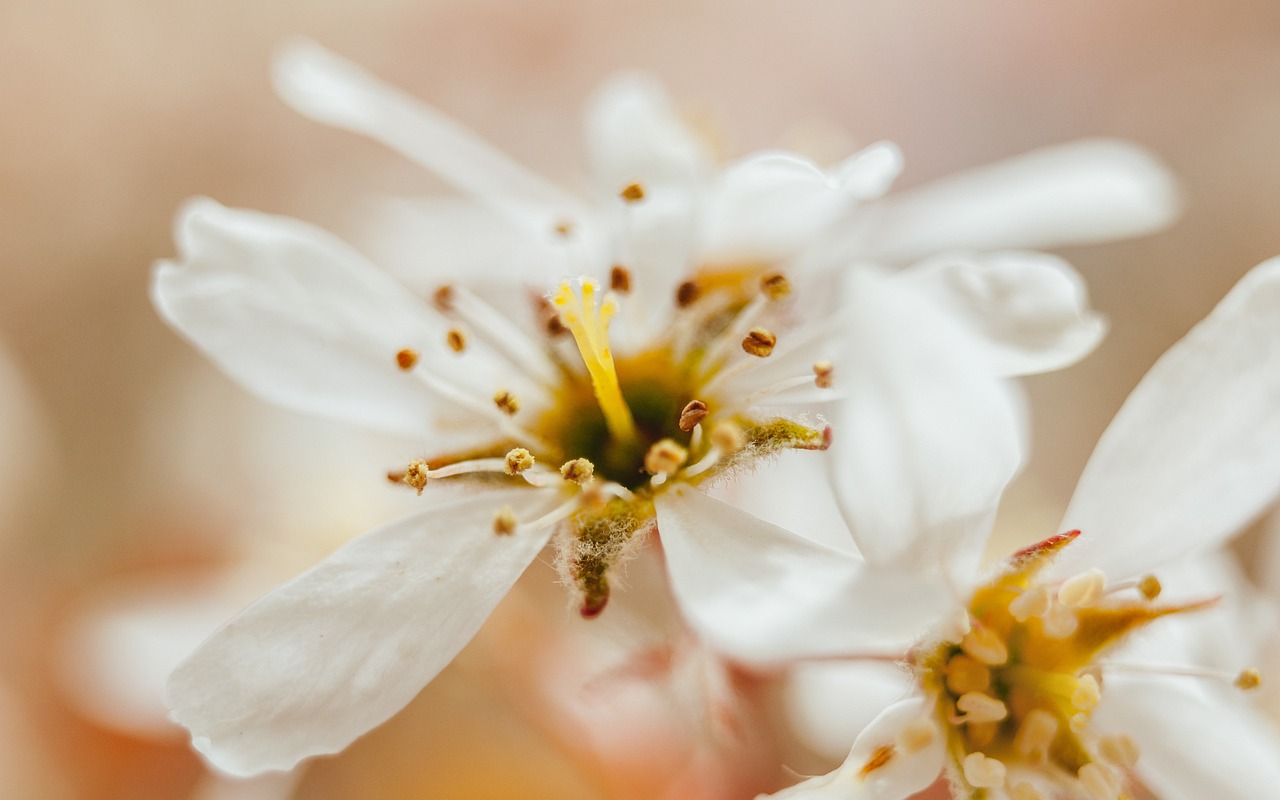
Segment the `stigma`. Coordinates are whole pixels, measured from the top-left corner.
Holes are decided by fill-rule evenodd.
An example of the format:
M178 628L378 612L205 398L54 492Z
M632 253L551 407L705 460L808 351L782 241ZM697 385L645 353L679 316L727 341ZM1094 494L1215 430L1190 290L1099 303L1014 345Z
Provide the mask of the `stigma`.
M612 294L606 294L602 302L597 300L598 284L589 278L581 278L579 282L581 292L575 292L568 282L562 282L552 297L552 303L558 311L561 322L571 333L590 376L595 396L613 439L623 442L633 441L637 438L636 426L630 409L623 396L608 339L608 325L618 308Z

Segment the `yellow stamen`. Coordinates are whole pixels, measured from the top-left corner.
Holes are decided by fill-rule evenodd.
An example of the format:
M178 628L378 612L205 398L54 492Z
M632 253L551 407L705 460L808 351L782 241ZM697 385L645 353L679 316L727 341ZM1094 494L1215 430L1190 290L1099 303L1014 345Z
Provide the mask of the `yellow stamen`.
M603 303L597 305L596 294L597 286L594 281L583 279L581 283L581 295L576 294L567 282L561 284L552 299L563 323L572 334L591 378L595 395L612 437L620 442L633 441L636 437L636 428L631 412L623 397L608 340L608 325L617 307L610 296L606 296Z

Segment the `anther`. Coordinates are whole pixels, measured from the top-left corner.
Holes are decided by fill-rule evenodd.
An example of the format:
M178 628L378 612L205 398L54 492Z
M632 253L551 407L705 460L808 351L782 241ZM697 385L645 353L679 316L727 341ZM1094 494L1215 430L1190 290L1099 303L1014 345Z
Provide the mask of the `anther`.
M562 237L567 238L574 232L574 224L569 221L561 221L555 225L553 229L555 233Z
M1013 745L1015 753L1022 757L1038 762L1045 758L1059 730L1058 719L1043 709L1035 708L1026 714L1015 735Z
M860 777L865 778L873 772L883 767L890 762L895 754L896 750L895 745L882 745L875 750L859 770Z
M972 630L964 636L960 643L961 649L972 658L981 663L993 666L1004 665L1008 660L1008 650L1006 645L995 632L988 628L979 627Z
M513 394L507 390L501 389L493 395L493 400L496 406L505 414L509 416L516 414L520 408L520 404L518 398Z
M1052 603L1052 599L1047 588L1038 584L1025 591L1010 602L1008 608L1010 614L1017 621L1021 623L1034 616L1042 616L1050 610Z
M944 670L947 689L954 694L960 695L972 692L981 692L989 688L991 681L991 672L989 668L964 654L956 654L947 661Z
M1138 588L1141 593L1147 600L1152 601L1159 597L1162 591L1162 586L1160 581L1153 575L1148 574L1142 577L1138 584Z
M791 291L791 287L787 278L782 273L768 273L761 278L760 283L760 291L769 299L775 301L782 299L789 295Z
M954 608L941 622L938 634L942 641L957 644L962 642L972 629L970 616L966 608Z
M398 366L401 370L408 371L413 369L416 365L419 358L418 353L414 350L406 348L401 350L396 353L396 361Z
M708 414L708 407L706 403L700 400L694 399L689 402L682 410L679 418L678 426L681 430L686 432L690 431L702 421Z
M1133 738L1125 734L1115 734L1101 737L1098 743L1098 751L1105 759L1123 768L1132 768L1138 761L1140 754L1139 746Z
M453 308L453 300L454 290L452 285L444 284L437 289L433 296L433 302L437 309L443 312L450 312Z
M956 708L964 714L960 721L976 723L998 722L1008 717L1008 709L1003 702L982 692L973 691L964 693L956 700Z
M493 520L493 530L495 534L502 535L511 535L515 533L518 525L518 521L513 511L510 507L504 506L495 513Z
M776 335L764 328L757 327L751 329L742 340L742 348L746 353L758 357L769 357L777 343Z
M991 758L980 752L974 752L966 756L961 765L966 782L976 788L996 788L1003 785L1007 774L1006 767L1001 761Z
M1082 712L1073 715L1069 721L1069 726L1072 732L1080 734L1088 729L1090 720L1089 716Z
M535 462L534 456L527 450L523 448L514 448L507 453L505 457L505 470L507 474L513 476L521 474L534 466Z
M1043 630L1048 637L1058 639L1064 639L1074 634L1078 627L1079 619L1071 608L1056 602L1043 617Z
M645 191L642 185L638 183L632 183L624 187L620 192L620 197L628 202L636 202L645 198Z
M1112 770L1101 764L1095 762L1083 765L1078 771L1077 775L1082 786L1093 800L1119 800L1121 786L1119 780Z
M1009 800L1045 800L1045 796L1036 787L1029 783L1025 782L1019 782L1010 788L1009 793Z
M698 300L702 293L701 287L695 281L683 281L677 288L675 298L677 306L681 308L688 307Z
M670 476L679 470L688 459L688 451L673 440L666 437L653 444L647 452L644 458L644 469L652 474Z
M905 752L909 754L921 752L929 746L937 737L937 727L933 721L925 717L918 717L909 722L900 732L897 738L897 744Z
M631 292L631 286L632 276L630 270L620 265L614 265L611 270L610 275L610 286L612 290L621 294L625 294Z
M1250 667L1242 670L1233 682L1233 685L1240 689L1247 691L1257 688L1261 685L1262 679L1258 669Z
M820 361L813 364L814 382L818 388L831 388L833 381L834 365L829 361Z
M404 483L415 489L420 496L428 482L429 467L426 461L416 460L409 463L405 471L402 479Z
M561 467L560 472L564 480L581 485L591 480L594 474L594 464L586 458L577 458L566 462Z
M1078 608L1087 606L1091 604L1104 594L1106 580L1104 572L1096 567L1065 580L1059 588L1058 595L1058 600L1066 606Z
M1073 706L1081 711L1088 711L1096 707L1101 698L1101 690L1097 679L1092 675L1086 674L1077 679L1077 683L1071 697L1071 702Z
M716 424L712 429L710 435L710 440L713 447L725 454L734 454L741 450L746 444L746 436L740 425L731 421L727 420Z
M458 328L450 328L446 336L446 341L451 350L456 353L460 353L467 347L467 338L464 331Z

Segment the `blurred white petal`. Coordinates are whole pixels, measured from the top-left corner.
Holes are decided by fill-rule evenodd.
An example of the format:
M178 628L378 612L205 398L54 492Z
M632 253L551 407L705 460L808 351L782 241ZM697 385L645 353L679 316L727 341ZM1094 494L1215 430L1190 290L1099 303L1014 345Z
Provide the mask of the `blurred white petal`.
M926 788L937 779L942 770L945 753L945 738L939 730L928 745L912 753L897 744L897 739L907 726L922 720L932 722L932 716L926 701L918 696L902 700L887 708L862 731L844 764L834 772L814 778L769 796L777 800L903 800ZM877 752L886 747L894 748L886 763L863 775L863 769Z
M690 487L676 486L654 499L674 596L691 626L716 650L738 660L759 664L775 663L800 657L864 652L887 640L908 642L918 626L936 614L942 600L939 592L908 573L868 570L858 558L793 534ZM864 610L874 605L878 612L870 620Z
M485 362L472 358L464 369L445 343L447 325L420 301L335 237L301 221L224 207L209 199L194 199L179 212L176 234L181 258L157 264L152 287L153 301L163 317L240 383L263 398L294 409L414 438L428 436L438 422L432 412L465 417L467 412L433 394L420 379L397 368L396 353L405 348L417 350L426 369L446 375L453 382L474 381L484 386ZM505 375L489 385L505 385L510 377Z
M865 243L864 254L875 259L907 262L950 249L990 250L1008 248L1042 249L1074 244L1087 244L1151 233L1170 223L1182 208L1176 184L1167 169L1148 151L1122 140L1088 139L1037 150L996 164L974 169L887 199Z
M653 76L642 73L623 73L612 77L601 87L588 105L586 116L586 134L593 177L599 190L606 195L614 195L628 185L639 182L646 190L670 182L686 186L711 168L711 157L702 142L679 118L662 86Z
M559 221L583 217L579 201L533 174L452 119L399 90L380 82L365 70L310 41L297 38L281 48L273 65L276 90L294 109L311 119L377 139L502 214L511 222L527 230L548 235Z
M1025 375L1062 369L1080 360L1096 347L1108 329L1105 320L1089 307L1085 283L1066 261L1053 255L1031 252L1002 252L991 254L949 254L932 258L907 269L903 274L985 340L992 371L1004 375Z
M176 721L192 730L192 743L217 767L235 776L290 768L308 756L336 752L401 709L463 648L546 542L551 529L505 536L493 533L493 511L505 504L526 521L547 496L533 489L494 491L445 503L377 529L344 546L319 565L258 601L207 640L171 677L166 693Z
M1097 727L1130 734L1139 744L1142 752L1135 768L1140 778L1162 800L1255 800L1274 796L1280 784L1280 735L1274 723L1249 705L1249 697L1227 687L1204 687L1186 679L1156 678L1108 681L1102 704L1094 711Z
M1082 565L1100 566L1115 578L1153 567L1187 552L1218 545L1243 527L1280 495L1280 258L1253 268L1203 321L1161 357L1138 385L1104 433L1084 471L1064 520L1064 527L1079 528L1085 536L1060 559L1063 570Z
M844 350L836 362L836 374L848 396L833 405L835 436L827 455L832 462L838 496L860 551L872 564L883 565L907 557L922 563L952 564L959 573L971 572L1003 490L1021 464L1024 435L1021 404L1012 387L990 374L977 340L906 281L864 268L850 272L844 292Z
M904 667L892 663L873 661L800 663L789 671L785 693L787 714L792 728L805 745L826 758L841 759L847 754L861 732L884 709L911 693L916 681Z
M299 769L284 773L272 773L249 778L231 778L213 774L206 775L193 791L190 800L288 800L293 797L293 792L301 777Z

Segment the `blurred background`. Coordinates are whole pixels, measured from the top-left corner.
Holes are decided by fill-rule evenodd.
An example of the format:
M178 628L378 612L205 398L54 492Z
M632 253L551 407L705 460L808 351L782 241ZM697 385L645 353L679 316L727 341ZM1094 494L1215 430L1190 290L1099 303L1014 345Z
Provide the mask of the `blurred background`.
M1054 142L1090 135L1122 136L1151 148L1181 178L1187 212L1170 230L1144 239L1062 252L1086 276L1094 304L1112 320L1109 339L1080 366L1030 380L1036 452L1009 499L1001 535L1026 542L1052 533L1090 450L1113 413L1153 360L1207 312L1247 268L1280 251L1280 7L1271 0L1174 1L826 0L794 4L732 0L657 0L645 4L550 0L329 0L325 2L4 0L0 15L0 591L0 798L377 797L734 797L777 785L776 761L816 773L832 766L811 755L732 736L731 757L700 741L708 723L676 720L682 680L770 697L747 676L707 674L696 652L664 652L664 679L612 686L621 657L584 643L547 570L504 606L479 639L410 709L349 751L289 779L230 786L212 781L158 708L142 665L182 646L189 618L220 618L380 518L401 501L367 465L396 450L267 408L232 386L157 320L146 295L151 263L173 254L170 221L183 197L205 193L225 203L298 216L343 231L362 196L443 192L438 182L377 145L300 119L274 97L267 78L272 49L286 35L304 33L458 118L535 170L574 186L585 177L579 109L602 77L624 67L655 71L684 110L714 131L728 156L778 144L834 156L881 138L899 142L907 158L901 188ZM602 679L610 716L571 708L558 693Z

